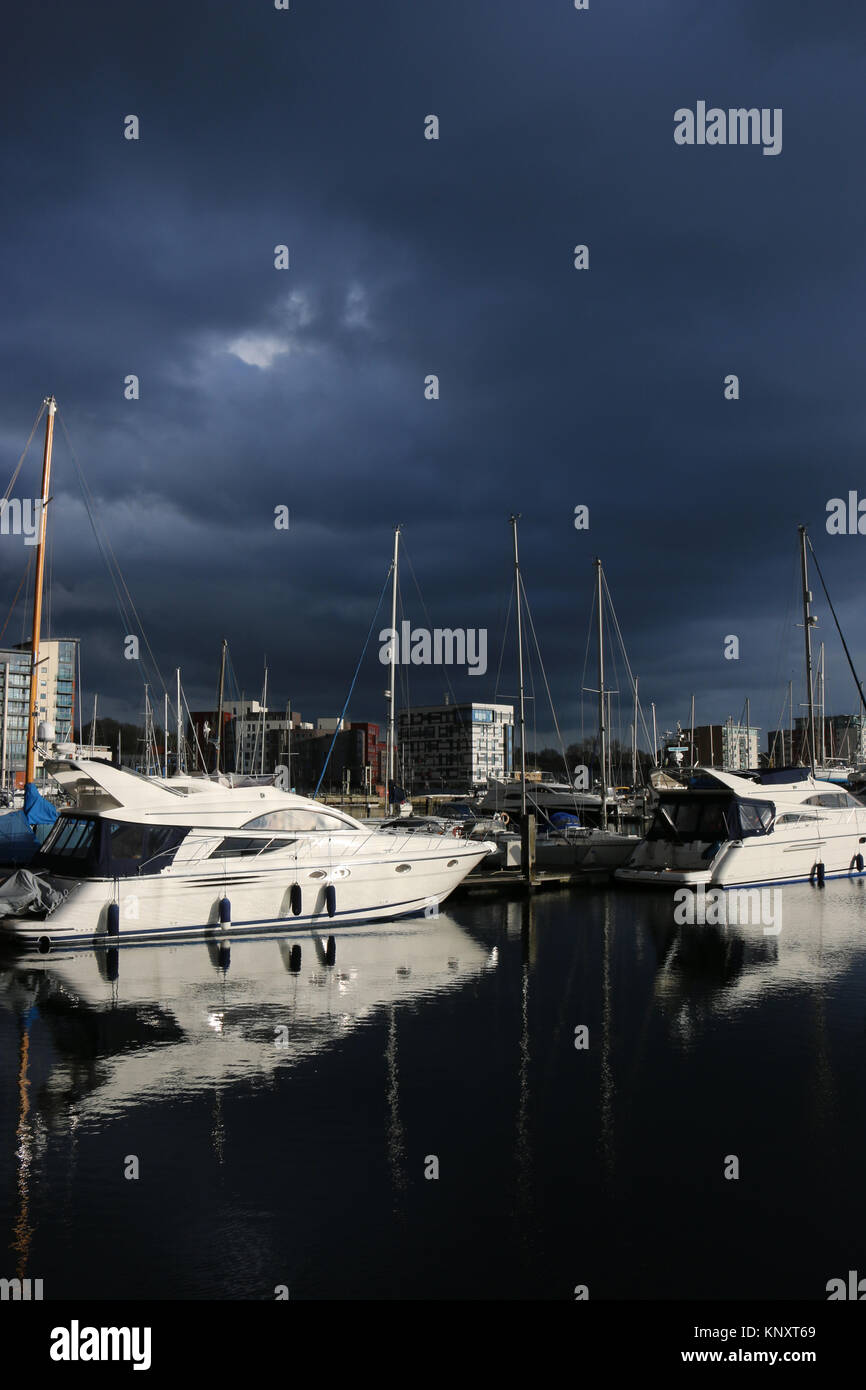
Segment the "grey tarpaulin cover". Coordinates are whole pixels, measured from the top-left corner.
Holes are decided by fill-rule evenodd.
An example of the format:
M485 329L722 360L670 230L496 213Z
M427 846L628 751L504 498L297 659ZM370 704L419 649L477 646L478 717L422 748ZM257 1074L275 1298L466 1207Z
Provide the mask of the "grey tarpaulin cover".
M58 905L63 895L55 889L45 880L28 870L22 869L12 874L0 887L0 918L29 915L35 915L45 909L52 909Z

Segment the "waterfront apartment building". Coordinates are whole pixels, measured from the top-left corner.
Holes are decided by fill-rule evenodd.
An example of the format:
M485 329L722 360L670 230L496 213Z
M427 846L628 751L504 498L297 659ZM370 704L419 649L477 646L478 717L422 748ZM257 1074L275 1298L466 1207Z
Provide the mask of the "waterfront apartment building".
M816 755L818 759L835 759L842 760L855 766L866 761L866 723L861 715L846 714L821 718L820 714L816 714ZM808 722L804 717L796 721L797 725L805 728Z
M222 772L272 776L279 767L290 768L290 784L300 790L313 790L324 771L323 787L329 791L372 791L384 781L385 743L378 724L341 722L337 717L321 717L315 724L304 722L299 711L269 711L257 700L226 701L223 707L223 727L220 764ZM195 768L211 771L215 765L217 717L216 711L193 711L189 741L193 749L192 761Z
M374 785L365 773L366 735L361 725L353 725L348 728L319 729L305 731L295 742L296 755L293 759L293 775L298 791L307 794L314 792L321 782L321 792L333 795L344 792L374 791Z
M723 725L697 726L694 731L695 759L697 764L735 773L759 766L759 728L738 723L730 717ZM688 745L689 737L687 729L683 734L682 743ZM687 766L689 760L687 755L684 760Z
M510 775L513 767L514 733L514 711L511 705L468 702L415 708L400 712L398 718L398 740L400 751L397 776L412 791L464 791Z
M831 759L855 766L866 762L866 722L861 715L849 714L825 717L822 724L821 714L816 711L815 722L816 762ZM772 755L776 765L809 765L809 722L807 716L799 716L795 719L793 731L787 728L770 732L767 738L768 753Z
M293 731L300 725L300 714L292 715L289 710L268 710L257 700L240 702L231 702L225 707L231 718L228 733L232 761L224 760L224 768L251 775L273 774L280 765L288 767Z
M249 775L272 775L279 766L288 766L293 734L300 726L300 714L267 709L257 700L225 701L222 713L223 725L220 759L220 771ZM192 711L191 715L190 752L191 766L197 770L211 771L215 765L218 718L218 711Z
M29 705L31 655L29 642L0 650L0 784L4 787L22 787L24 783ZM75 691L78 639L43 639L39 646L40 658L37 703L37 720L54 724L57 742L74 741ZM36 780L43 781L42 759L37 750Z
M322 777L322 789L329 793L346 792L375 794L383 788L386 774L386 743L379 725L364 721L348 722L330 718L321 718L315 726L302 726L298 729L293 750L293 776L299 790L313 791Z
M365 780L371 788L384 785L387 765L387 741L381 725L367 722L351 722L350 730L362 732L363 738L362 760ZM395 762L395 767L400 765Z

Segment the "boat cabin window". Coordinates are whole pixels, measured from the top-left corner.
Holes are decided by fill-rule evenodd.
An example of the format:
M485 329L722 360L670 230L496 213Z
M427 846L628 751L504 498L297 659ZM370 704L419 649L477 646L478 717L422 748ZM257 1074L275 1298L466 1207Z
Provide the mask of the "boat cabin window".
M228 837L219 843L208 858L241 857L273 852L287 847L295 843L294 839L285 837L271 840L251 837Z
M112 859L131 859L139 862L145 857L145 842L149 827L135 824L123 823L110 823L109 834L110 851Z
M165 866L187 832L172 826L158 826L103 820L104 849L110 872L125 874L136 872L156 872Z
M731 799L709 799L694 797L662 798L657 809L655 819L648 833L647 839L712 842L730 838L726 816Z
M251 830L302 831L356 829L352 822L335 811L314 809L301 806L274 810L261 815L246 823L242 828Z
M739 830L739 837L768 833L772 828L774 820L775 809L772 803L748 801L736 801L734 809L738 812Z
M662 796L653 822L647 835L648 840L666 840L682 843L696 842L711 843L769 833L773 827L776 809L772 803L740 799L736 797L708 797L698 793L694 794Z
M858 802L856 798L845 792L836 793L820 793L809 797L803 804L810 806L816 806L826 808L838 808L859 807L862 803Z

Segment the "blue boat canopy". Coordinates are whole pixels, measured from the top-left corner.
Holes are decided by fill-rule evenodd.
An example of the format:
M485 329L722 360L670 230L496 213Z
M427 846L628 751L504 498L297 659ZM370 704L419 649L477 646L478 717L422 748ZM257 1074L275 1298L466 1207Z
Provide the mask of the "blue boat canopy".
M41 795L34 783L30 782L26 784L24 799L23 813L29 825L46 824L52 824L58 819L58 810Z
M579 815L569 812L559 810L551 813L549 817L551 825L556 829L563 830L570 828L581 828L581 823Z
M0 815L0 864L24 864L30 862L39 847L24 811L19 810Z

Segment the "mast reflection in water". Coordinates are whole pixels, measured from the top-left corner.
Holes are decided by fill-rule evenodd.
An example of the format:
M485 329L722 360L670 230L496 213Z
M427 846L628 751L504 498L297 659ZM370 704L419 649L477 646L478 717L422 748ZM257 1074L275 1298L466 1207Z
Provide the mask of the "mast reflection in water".
M472 899L435 918L346 931L333 944L307 935L6 960L0 966L0 1136L4 1277L42 1279L45 1298L273 1299L280 1284L295 1298L570 1298L584 1284L591 1298L824 1298L827 1280L862 1263L866 1144L866 915L862 882L785 888L783 929L675 925L673 898L620 891L541 895L524 903ZM726 1156L739 1156L740 1179L724 1179ZM574 1046L578 1027L588 1029L588 1047Z

